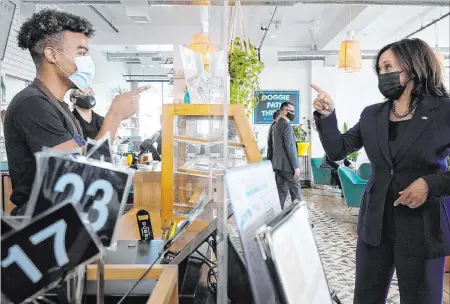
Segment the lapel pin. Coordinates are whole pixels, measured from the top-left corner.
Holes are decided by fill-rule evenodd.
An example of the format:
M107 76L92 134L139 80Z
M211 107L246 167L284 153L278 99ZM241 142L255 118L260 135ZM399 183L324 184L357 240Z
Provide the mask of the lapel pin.
M422 117L423 120L427 120L429 118L425 116L422 116Z

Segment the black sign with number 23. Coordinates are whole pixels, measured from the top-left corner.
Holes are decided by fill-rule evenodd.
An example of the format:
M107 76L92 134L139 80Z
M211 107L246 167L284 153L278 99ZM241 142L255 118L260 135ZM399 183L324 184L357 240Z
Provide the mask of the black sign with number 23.
M70 202L74 204L83 217L89 220L104 246L108 247L111 243L116 223L124 207L128 195L132 174L129 172L114 168L108 164L92 161L88 161L84 158L76 159L72 159L67 157L49 156L47 160L39 190L34 215L38 214L54 205L66 202Z

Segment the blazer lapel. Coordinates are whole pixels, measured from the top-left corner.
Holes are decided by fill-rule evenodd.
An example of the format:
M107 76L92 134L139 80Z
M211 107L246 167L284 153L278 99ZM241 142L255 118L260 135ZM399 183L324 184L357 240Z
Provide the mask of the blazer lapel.
M394 156L394 163L397 164L403 157L408 150L414 143L423 133L433 121L438 112L439 111L434 110L438 107L438 98L428 97L420 101L412 118L406 129L405 133L400 140L400 144Z
M377 124L376 128L377 140L382 153L389 165L392 166L392 160L389 145L389 120L390 110L389 103L387 103L381 107L379 111L377 117Z

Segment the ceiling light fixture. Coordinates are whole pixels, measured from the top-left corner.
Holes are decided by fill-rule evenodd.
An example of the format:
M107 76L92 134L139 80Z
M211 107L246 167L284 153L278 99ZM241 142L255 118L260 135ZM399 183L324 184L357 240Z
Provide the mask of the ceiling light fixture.
M359 41L354 40L355 32L353 31L347 31L347 40L342 41L340 48L338 66L339 69L349 72L353 72L361 70L362 66L362 55Z
M211 53L218 51L216 45L212 42L212 38L209 34L209 7L204 4L201 8L201 32L194 34L192 42L189 44L188 48L192 50L200 53L202 58L204 67L206 71L209 71L209 65Z

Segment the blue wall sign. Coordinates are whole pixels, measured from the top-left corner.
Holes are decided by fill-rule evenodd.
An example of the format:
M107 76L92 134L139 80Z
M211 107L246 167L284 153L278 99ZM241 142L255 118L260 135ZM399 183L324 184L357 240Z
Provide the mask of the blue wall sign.
M254 110L254 124L271 124L273 120L272 119L273 113L278 110L283 102L289 102L293 104L295 108L295 120L290 123L293 124L299 124L299 91L262 91L254 94L259 96L259 101L257 105Z

